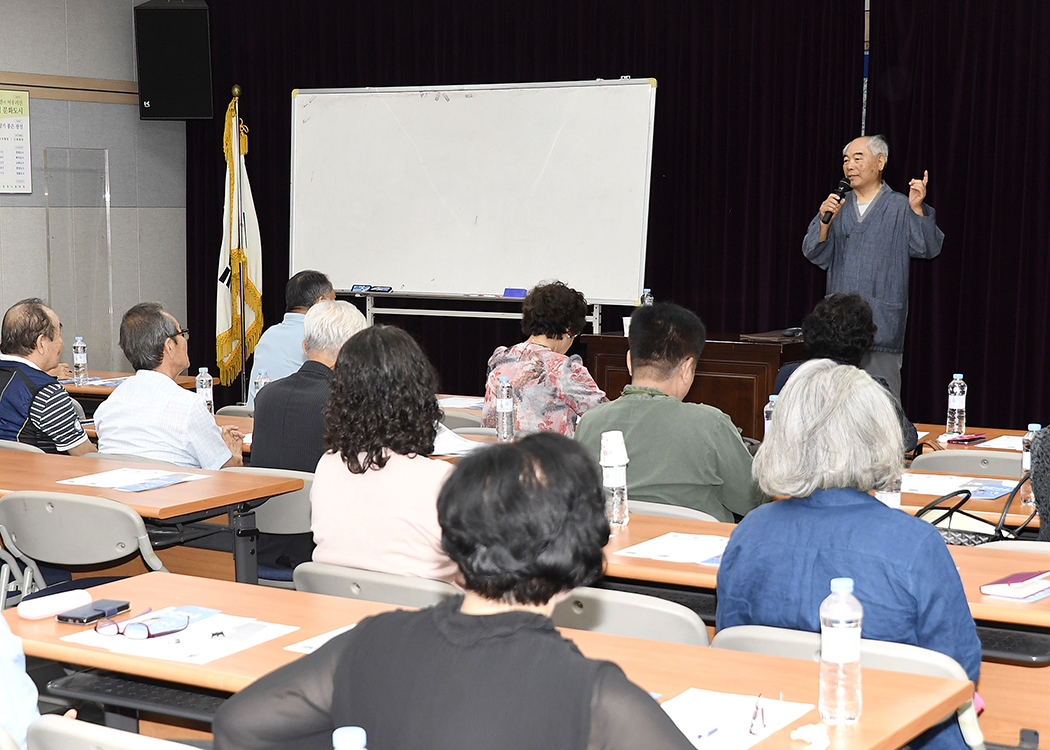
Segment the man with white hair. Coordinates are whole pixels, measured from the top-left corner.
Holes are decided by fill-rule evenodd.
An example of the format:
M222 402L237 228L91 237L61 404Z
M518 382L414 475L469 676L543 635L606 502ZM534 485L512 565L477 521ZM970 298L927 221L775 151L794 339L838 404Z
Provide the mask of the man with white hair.
M871 305L878 330L874 344L861 363L862 368L888 382L891 391L899 397L903 348L907 318L910 258L932 259L940 253L944 235L936 225L934 209L924 203L929 176L926 170L921 179L911 179L907 196L894 191L881 179L888 159L888 145L883 135L855 138L843 150L843 171L853 190L842 197L833 192L825 199L811 223L803 242L803 252L806 258L827 272L827 295L843 292L857 292Z
M366 327L366 320L357 307L345 301L322 300L314 304L305 315L303 349L307 359L297 372L271 383L258 393L255 403L251 464L256 467L288 469L313 472L324 451L324 410L327 403L335 363L342 345L355 334ZM260 565L271 567L292 567L311 558L313 547L312 534L260 535L258 550Z

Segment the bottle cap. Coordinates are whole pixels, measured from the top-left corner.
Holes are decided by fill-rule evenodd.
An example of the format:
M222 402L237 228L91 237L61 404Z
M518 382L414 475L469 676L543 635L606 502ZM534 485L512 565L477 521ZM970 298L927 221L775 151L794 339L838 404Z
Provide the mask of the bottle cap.
M80 336L76 336L75 339L75 341L81 341L84 339Z
M207 367L200 367L199 369L199 373L207 373L208 369Z
M832 593L852 593L854 589L854 582L852 578L848 577L839 577L831 580L830 588Z
M774 402L778 400L778 395L776 394L772 394L769 398L770 402Z
M600 459L600 465L605 466L621 466L626 465L629 461L625 445L622 431L618 430L602 432L601 442Z
M1041 431L1042 425L1038 423L1030 423L1028 426L1028 431L1036 432L1037 431Z
M499 379L500 382L509 382L509 376L500 376Z
M963 378L963 374L961 373L957 373L953 374L953 379L958 380L962 380Z
M355 726L348 726L335 729L332 736L332 740L333 748L340 750L360 750L366 747L367 741L367 737L366 732L363 728Z

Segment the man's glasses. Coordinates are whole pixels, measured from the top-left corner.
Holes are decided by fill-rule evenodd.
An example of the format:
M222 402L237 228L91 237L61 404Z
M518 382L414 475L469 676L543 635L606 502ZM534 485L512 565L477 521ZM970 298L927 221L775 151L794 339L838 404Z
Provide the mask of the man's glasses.
M763 696L760 692L756 699L755 706L749 729L750 735L758 735L765 730L766 726L764 711L764 707L761 702Z
M133 640L143 640L179 632L186 629L189 623L189 615L168 615L158 619L141 622L134 622L134 620L152 612L151 607L133 617L119 621L108 618L103 618L98 621L94 628L97 633L106 636L113 636L122 635Z
M188 343L189 337L190 329L186 328L187 329L180 329L173 334L168 338L176 338L181 334Z

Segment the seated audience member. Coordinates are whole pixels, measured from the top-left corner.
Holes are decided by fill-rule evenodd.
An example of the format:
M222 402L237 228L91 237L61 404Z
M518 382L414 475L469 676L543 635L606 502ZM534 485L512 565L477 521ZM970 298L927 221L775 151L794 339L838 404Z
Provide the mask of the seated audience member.
M35 446L49 453L65 452L74 456L96 451L81 425L71 397L49 372L61 367L60 360L63 348L61 325L57 315L38 298L29 298L16 303L4 315L0 339L0 439L20 442Z
M410 334L394 326L372 326L351 337L339 351L325 415L325 444L328 451L317 463L311 497L314 561L453 582L457 568L442 549L436 503L438 492L452 468L448 462L431 459L440 413L436 398L437 373Z
M682 401L692 386L697 362L707 338L704 325L694 313L670 302L637 308L631 319L627 365L633 379L618 399L594 408L580 421L575 437L598 460L603 431L622 430L629 460L627 473L629 499L690 507L710 514L721 521L732 522L765 500L751 479L751 457L738 431L728 416L712 406Z
M281 322L266 329L254 349L247 404L252 407L256 395L255 380L260 371L265 369L271 380L275 381L286 377L297 371L306 360L302 347L304 336L304 322L305 314L313 304L322 300L335 300L334 288L327 276L319 271L305 270L294 275L286 284L286 312Z
M333 729L347 724L365 727L370 748L486 750L566 750L648 748L689 750L692 746L654 700L612 663L588 659L555 629L550 618L559 594L598 580L602 571L602 548L609 536L599 470L583 450L561 435L538 434L513 443L487 447L462 459L440 493L438 508L444 548L463 571L467 593L420 612L399 610L368 618L318 650L270 674L231 697L218 711L213 726L216 750L328 749Z
M577 354L567 358L566 353L586 323L587 305L584 295L559 281L535 286L525 298L522 307L522 331L528 339L512 347L498 347L488 362L485 399L482 415L482 426L496 427L495 397L500 376L507 376L513 389L515 404L515 430L521 432L553 431L572 437L579 417L589 409L605 400L605 394L598 387Z
M1035 435L1031 448L1031 477L1030 482L1040 521L1040 525L1038 537L1039 541L1050 541L1050 427L1045 427Z
M242 465L242 433L232 426L218 427L202 398L176 384L176 377L189 367L188 332L158 303L149 302L136 304L123 315L119 335L120 348L136 371L135 375L124 380L98 408L94 416L100 452L130 454L196 468L213 469Z
M25 750L28 726L39 716L37 703L38 699L38 692L32 680L25 672L25 660L20 639L12 634L6 620L0 616L0 726L14 741L17 747Z
M822 358L831 359L839 363L859 367L863 357L872 347L877 329L869 303L856 293L838 293L823 299L804 320L802 328L804 341L811 358ZM899 398L893 393L885 379L876 375L871 375L891 396L901 429L906 452L913 450L917 442L917 432L913 423L906 417ZM780 368L774 386L774 394L779 394L788 379L801 363L790 363Z
M890 487L903 471L901 438L889 394L864 371L823 359L805 362L790 379L776 405L771 430L755 456L753 473L763 492L787 497L754 510L734 529L718 570L716 629L751 624L819 632L819 605L830 592L831 578L851 577L864 610L863 637L908 644L939 651L955 659L977 683L982 652L957 569L936 527L885 505L868 493ZM912 748L966 748L957 722L953 717L909 743Z
M308 359L298 371L269 385L258 394L255 405L251 460L252 466L313 472L324 451L324 409L327 403L335 363L343 343L366 326L365 318L355 306L345 301L322 300L310 308L305 317L303 348ZM311 559L313 540L311 534L264 534L259 535L258 546L259 565L291 568Z

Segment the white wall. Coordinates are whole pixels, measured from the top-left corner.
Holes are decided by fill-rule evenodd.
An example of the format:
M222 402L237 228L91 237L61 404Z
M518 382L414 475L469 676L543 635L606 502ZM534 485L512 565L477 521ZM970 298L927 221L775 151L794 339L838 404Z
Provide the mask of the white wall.
M0 311L26 296L48 297L44 148L72 148L109 149L111 244L113 256L113 311L118 321L124 310L141 300L161 301L184 325L186 320L186 273L185 126L183 122L142 122L135 105L30 99L33 194L24 195L0 194ZM0 71L126 81L136 80L133 7L144 0L0 0L0 14L5 32L0 49ZM91 331L74 331L64 325L67 352L74 335L83 335L88 342L91 369L130 369L117 348L111 360L106 355L110 327L97 323ZM79 301L50 300L61 316L69 317ZM92 317L77 313L84 321Z

